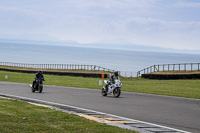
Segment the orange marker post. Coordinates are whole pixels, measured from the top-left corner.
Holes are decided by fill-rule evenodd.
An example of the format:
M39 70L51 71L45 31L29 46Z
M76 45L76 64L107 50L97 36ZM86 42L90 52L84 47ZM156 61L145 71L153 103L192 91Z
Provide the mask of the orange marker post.
M104 74L102 74L102 79L104 79Z

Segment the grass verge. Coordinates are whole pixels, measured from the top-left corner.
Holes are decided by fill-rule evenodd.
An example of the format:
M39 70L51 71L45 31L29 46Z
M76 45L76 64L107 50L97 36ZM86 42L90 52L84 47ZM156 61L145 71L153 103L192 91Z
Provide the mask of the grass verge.
M4 133L23 132L30 133L34 132L41 133L39 132L46 133L50 133L54 132L59 133L100 133L106 132L125 133L134 132L132 131L123 129L116 127L103 124L88 120L75 115L69 114L64 112L58 111L43 107L41 107L29 104L25 102L20 102L15 100L11 100L0 98L0 132Z
M199 90L200 84L200 80L195 79L187 80L155 80L136 78L121 78L122 84L123 82L122 91L134 92L143 93L156 94L161 95L174 96L190 98L200 99L200 88ZM102 87L103 86L99 86L99 80L103 80L99 78L74 77L70 76L46 75L44 75L46 82L45 80L44 84L49 85L61 86L72 87L88 88L95 89L101 89ZM34 74L30 74L14 72L0 71L0 81L16 82L25 83L32 83L34 76ZM5 75L7 75L9 79L5 79Z

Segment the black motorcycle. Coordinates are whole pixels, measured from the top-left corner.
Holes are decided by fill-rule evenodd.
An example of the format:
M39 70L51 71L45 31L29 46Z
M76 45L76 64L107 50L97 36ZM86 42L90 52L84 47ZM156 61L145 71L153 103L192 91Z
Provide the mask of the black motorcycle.
M39 93L42 93L43 89L43 81L45 81L44 78L41 78L37 80L36 81L33 85L34 86L30 85L32 90L32 92L39 91Z

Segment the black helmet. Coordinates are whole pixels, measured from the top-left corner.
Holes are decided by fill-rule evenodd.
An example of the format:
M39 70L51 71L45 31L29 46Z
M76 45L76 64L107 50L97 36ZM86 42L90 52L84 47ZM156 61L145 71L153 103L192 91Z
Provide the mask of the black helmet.
M41 70L38 71L39 74L43 74L43 71Z
M118 71L115 71L114 74L116 76L120 75L119 74Z

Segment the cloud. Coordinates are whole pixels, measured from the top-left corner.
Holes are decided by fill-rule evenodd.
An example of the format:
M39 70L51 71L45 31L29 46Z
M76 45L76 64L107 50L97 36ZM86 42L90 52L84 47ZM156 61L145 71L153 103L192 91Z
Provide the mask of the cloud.
M54 17L51 15L44 12L38 11L35 10L22 8L9 6L0 6L0 19L1 17L0 25L1 33L21 34L32 33L37 34L35 33L39 33L40 34L44 27L51 24L51 21L49 20L54 20Z
M167 1L155 0L95 0L58 0L60 1L46 0L41 1L39 0L32 1L20 0L18 1L5 1L1 3L0 10L0 33L15 34L22 35L26 34L30 35L34 34L51 36L63 40L74 40L80 42L95 42L101 40L123 39L134 43L150 45L164 45L172 47L179 46L174 43L190 44L189 43L190 38L196 46L200 40L195 36L199 35L200 28L199 7L199 2L182 0ZM167 44L168 40L175 40Z
M13 15L13 16L17 14L17 15L21 14L22 15L31 16L39 19L41 18L48 17L52 16L46 13L33 10L29 9L22 8L9 6L0 6L0 12L3 14L2 12L6 13L10 14L9 13Z
M200 8L200 2L199 1L195 2L191 1L179 1L175 3L174 6L178 7L187 8Z
M112 33L109 34L115 33L115 38L116 36L119 38L121 37L134 43L147 45L145 44L156 46L176 48L180 49L181 48L186 48L191 49L200 48L198 44L200 40L198 36L200 35L200 22L196 21L168 21L159 19L149 18L137 17L133 17L135 18L128 18L124 20L112 21L111 23L105 24L105 28L103 29L110 29L108 30Z
M135 17L133 18L128 18L124 20L113 21L107 24L106 26L108 27L112 27L114 31L128 32L132 32L139 31L137 32L147 31L146 29L152 29L148 31L150 32L153 32L161 30L167 30L165 31L173 30L171 31L178 30L189 29L192 31L200 30L200 22L196 21L187 21L189 22L181 21L168 21L157 19L151 18Z
M122 0L124 1L118 0L100 0L96 1L92 0L84 0L86 1L78 0L74 0L72 1L68 1L66 2L67 6L69 4L74 6L78 8L88 8L93 7L91 8L96 7L109 8L119 8L123 9L126 8L141 7L145 7L149 6L157 1L158 0L139 0L141 1L135 0Z

